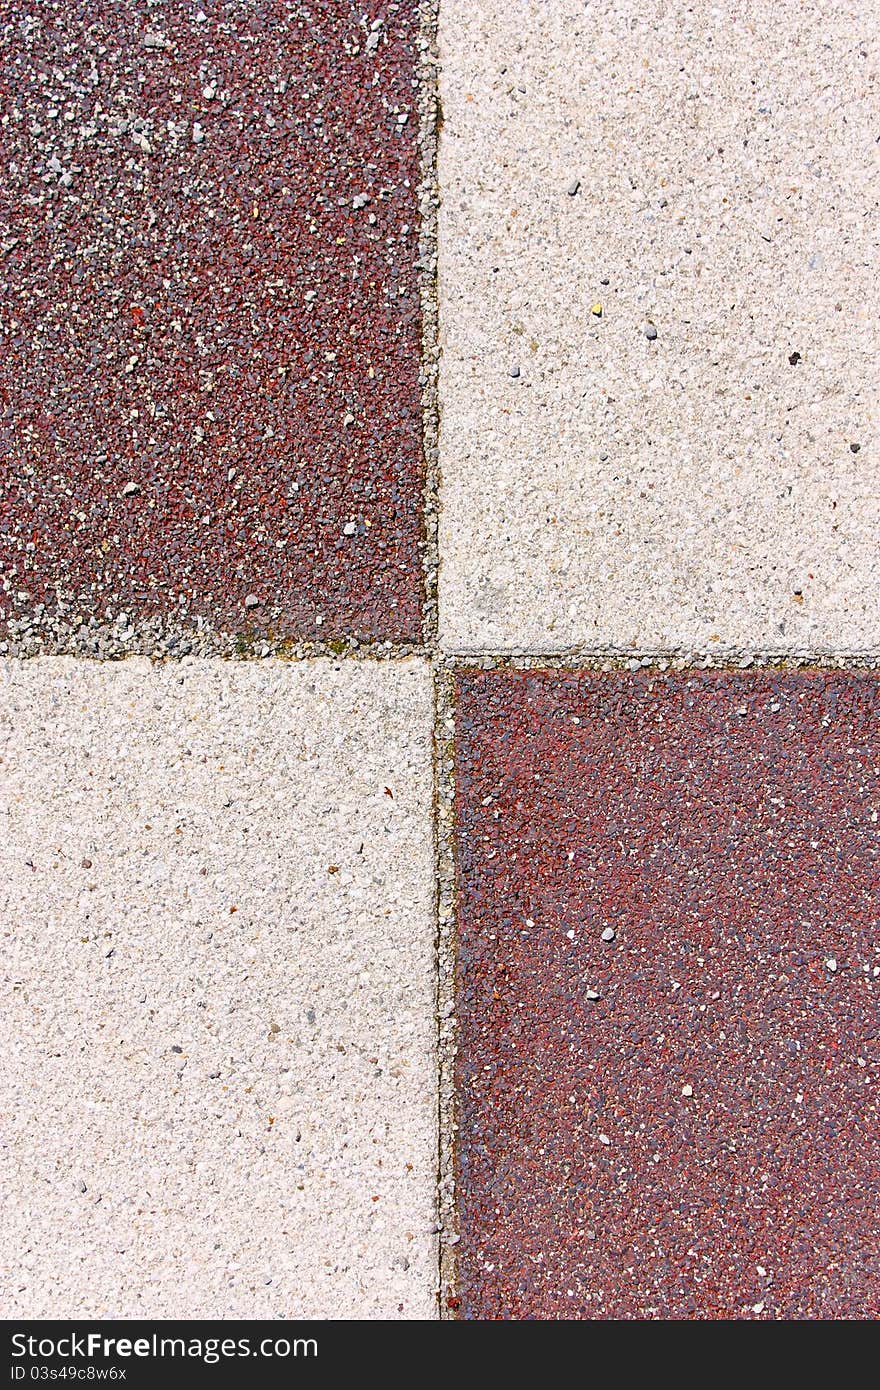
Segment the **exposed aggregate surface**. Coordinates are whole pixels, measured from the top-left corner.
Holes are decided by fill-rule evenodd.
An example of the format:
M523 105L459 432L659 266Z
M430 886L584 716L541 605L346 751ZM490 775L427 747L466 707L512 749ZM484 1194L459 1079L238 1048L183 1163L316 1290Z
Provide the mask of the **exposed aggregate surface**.
M0 912L4 931L0 973L6 1043L0 1074L3 1313L22 1317L403 1318L436 1316L436 1111L431 796L431 682L426 662L147 662L38 658L0 662Z
M877 1087L880 1058L878 892L880 849L880 684L872 673L580 673L576 672L462 673L457 682L458 1040L458 1295L464 1317L870 1317L880 1312L880 1265L876 1242L880 1163Z
M876 18L804 0L691 5L443 0L439 115L434 0L359 5L350 0L0 1L0 796L9 1044L0 1079L10 1138L0 1154L8 1308L21 1316L431 1317L442 1314L469 1318L868 1317L880 1315L877 1244L880 724L877 665L876 349L871 320L876 258ZM44 652L173 658L160 665L6 660ZM434 658L434 863L431 852L429 661ZM814 654L826 669L756 669ZM234 666L192 657L294 657Z
M315 640L417 641L421 635L423 454L419 380L421 327L418 260L418 4L405 0L368 12L346 0L200 5L177 0L109 5L0 2L0 92L4 169L0 222L2 333L0 364L0 618L14 644L58 649L91 623L122 620L123 633L159 619L164 627Z
M880 370L875 327L880 183L876 158L880 17L871 0L722 0L706 6L687 0L552 0L500 5L487 0L443 0L440 11L441 100L439 266L441 341L440 641L447 653L766 649L782 653L876 651L880 622L876 561L880 523L875 466Z

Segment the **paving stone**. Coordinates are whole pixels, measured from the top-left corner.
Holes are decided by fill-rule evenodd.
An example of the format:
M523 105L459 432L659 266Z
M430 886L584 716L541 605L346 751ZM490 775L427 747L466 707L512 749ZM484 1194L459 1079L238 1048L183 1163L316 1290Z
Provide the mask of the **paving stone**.
M4 180L0 218L0 290L5 308L0 359L0 547L5 575L0 616L16 630L35 619L48 647L86 620L125 611L136 626L151 619L236 633L249 628L279 637L417 640L420 636L422 460L419 373L417 92L414 88L418 4L403 0L373 21L345 0L268 0L256 5L87 5L78 0L22 6L0 0L0 90L4 111Z
M442 550L441 639L450 651L665 648L878 651L880 595L874 576L880 509L872 464L877 445L876 228L880 183L875 151L877 9L865 1L725 0L711 7L647 0L635 10L608 0L498 5L482 0L445 0L441 8L442 101L440 246Z
M457 811L458 873L459 1298L468 1318L864 1318L880 1313L877 1210L880 1197L878 860L880 856L880 685L875 675L813 672L578 674L560 672L463 674L458 683Z
M424 663L227 663L209 661L151 667L144 659L111 664L48 658L0 665L4 1046L0 1077L5 1124L0 1166L4 1313L19 1317L432 1317L436 1310L434 1012L429 671Z

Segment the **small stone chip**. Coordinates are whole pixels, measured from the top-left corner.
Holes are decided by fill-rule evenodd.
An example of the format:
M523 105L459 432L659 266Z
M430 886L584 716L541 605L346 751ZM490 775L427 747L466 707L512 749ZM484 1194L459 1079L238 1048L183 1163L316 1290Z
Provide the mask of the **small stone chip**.
M138 484L132 481L130 481L123 487L121 495L124 497L131 496L140 492L140 488Z
M654 323L647 319L643 325L643 333L650 342L656 339L658 335L658 331Z
M832 957L828 957L825 961L826 970L833 974L837 972L838 966L836 958Z
M261 605L261 601L257 595L250 593L245 596L244 603L245 608L251 609Z
M574 178L568 186L567 192L570 197L575 197L578 193L581 186L581 182L579 178Z
M520 377L520 368L518 365L514 365L509 368L509 375L512 379L516 379Z
M615 940L616 936L615 928L610 927L606 927L601 934L601 940L606 943Z
M593 304L591 311L592 315L598 318L602 318L603 311L601 303L598 302Z
M681 1095L688 1098L693 1096L693 1087L689 1084L685 1084L682 1088Z

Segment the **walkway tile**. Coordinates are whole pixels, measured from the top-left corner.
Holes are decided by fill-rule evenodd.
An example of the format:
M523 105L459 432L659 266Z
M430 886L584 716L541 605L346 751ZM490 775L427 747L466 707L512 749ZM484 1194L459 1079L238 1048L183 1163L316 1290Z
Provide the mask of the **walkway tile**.
M441 636L449 651L665 648L875 651L880 640L880 591L873 580L880 514L875 478L879 371L874 326L878 199L873 51L880 29L876 5L838 0L723 0L710 7L646 0L635 10L605 0L501 5L482 0L444 0L441 9L443 131L441 137Z
M62 645L83 621L126 613L130 621L302 638L420 639L422 582L420 545L423 472L420 416L416 70L417 0L386 7L373 23L346 0L214 6L171 0L161 7L0 2L5 206L0 207L0 294L5 308L0 366L0 553L8 582L0 598L0 620L34 624L47 646Z
M457 815L459 895L459 1292L467 1318L710 1317L875 1318L880 1312L878 1075L880 1068L878 897L880 854L880 685L875 675L806 672L642 674L467 673L458 682Z
M189 659L182 666L47 659L0 665L0 794L5 1048L0 1069L4 1138L0 1167L4 1223L2 1286L7 1317L431 1317L436 1307L434 1014L429 671L424 663L227 663Z

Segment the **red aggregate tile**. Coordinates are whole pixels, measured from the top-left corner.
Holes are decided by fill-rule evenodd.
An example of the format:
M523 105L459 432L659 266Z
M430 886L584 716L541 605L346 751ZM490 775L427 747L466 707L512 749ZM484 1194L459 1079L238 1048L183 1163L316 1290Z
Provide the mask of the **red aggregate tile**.
M96 2L89 0L0 0L0 101L4 173L0 209L0 559L4 580L0 619L29 618L42 603L49 615L164 617L305 638L419 639L422 460L419 378L417 0L393 4L347 0Z
M880 1311L880 1133L878 1118L880 943L880 682L869 673L556 673L463 673L457 688L458 1056L459 1289L463 1316L471 1318L823 1318L876 1316Z

